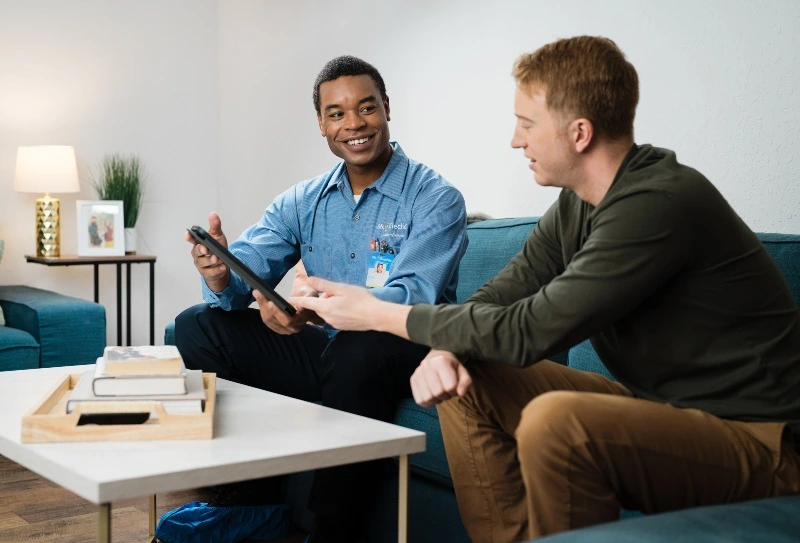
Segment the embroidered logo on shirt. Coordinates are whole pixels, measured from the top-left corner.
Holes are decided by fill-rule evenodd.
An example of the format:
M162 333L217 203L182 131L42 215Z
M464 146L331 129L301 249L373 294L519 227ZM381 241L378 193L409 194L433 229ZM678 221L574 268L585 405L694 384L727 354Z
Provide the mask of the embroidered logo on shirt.
M385 223L381 223L376 226L378 230L386 232L396 230L408 230L408 223L397 223L387 222Z

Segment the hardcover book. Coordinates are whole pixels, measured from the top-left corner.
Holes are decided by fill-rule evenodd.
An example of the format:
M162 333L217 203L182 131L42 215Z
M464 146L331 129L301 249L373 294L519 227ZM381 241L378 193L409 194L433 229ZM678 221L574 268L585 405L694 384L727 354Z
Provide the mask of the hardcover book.
M106 347L103 356L97 359L92 384L94 394L98 396L167 395L186 394L186 369L177 348L173 346L144 346L142 347Z
M96 402L105 403L123 401L157 401L161 403L167 413L172 414L197 413L203 412L205 399L202 371L198 370L187 370L185 380L186 392L180 395L170 394L154 394L132 395L98 395L93 392L94 373L91 369L82 374L74 389L72 390L66 403L66 412L71 413L80 402Z
M102 375L143 375L162 374L173 375L181 373L185 370L182 358L177 348L171 345L163 346L112 346L106 347L102 358Z

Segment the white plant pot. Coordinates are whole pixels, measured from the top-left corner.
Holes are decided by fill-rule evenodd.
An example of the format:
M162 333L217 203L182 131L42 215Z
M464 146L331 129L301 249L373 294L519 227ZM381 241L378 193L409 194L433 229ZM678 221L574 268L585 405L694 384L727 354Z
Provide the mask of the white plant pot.
M137 233L135 228L124 228L124 245L126 254L136 254L137 248Z

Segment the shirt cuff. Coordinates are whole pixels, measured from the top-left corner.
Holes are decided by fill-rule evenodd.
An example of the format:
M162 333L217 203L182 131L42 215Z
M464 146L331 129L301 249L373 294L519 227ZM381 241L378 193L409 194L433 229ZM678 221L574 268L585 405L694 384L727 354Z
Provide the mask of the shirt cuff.
M231 309L232 292L230 283L223 291L216 293L210 289L205 281L201 276L202 294L203 299L213 307L217 307L228 310Z
M437 310L437 306L426 304L414 304L408 315L406 323L406 329L410 340L415 343L431 346L432 342L432 331L435 314Z
M384 301L400 304L407 305L410 303L405 289L396 287L387 287L385 286L372 289L370 289L370 293L378 299Z

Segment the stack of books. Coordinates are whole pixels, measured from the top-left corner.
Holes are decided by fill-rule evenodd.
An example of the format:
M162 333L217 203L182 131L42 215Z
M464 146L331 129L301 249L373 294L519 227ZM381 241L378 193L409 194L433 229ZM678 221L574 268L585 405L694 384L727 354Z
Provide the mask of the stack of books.
M102 402L108 403L109 411L116 410L109 402L132 401L158 401L168 414L201 413L204 407L205 395L202 372L198 370L187 370L178 349L173 346L146 346L130 347L112 346L105 348L103 356L98 358L94 369L84 372L67 400L66 409L68 414L83 402L93 402L93 412L102 412Z

